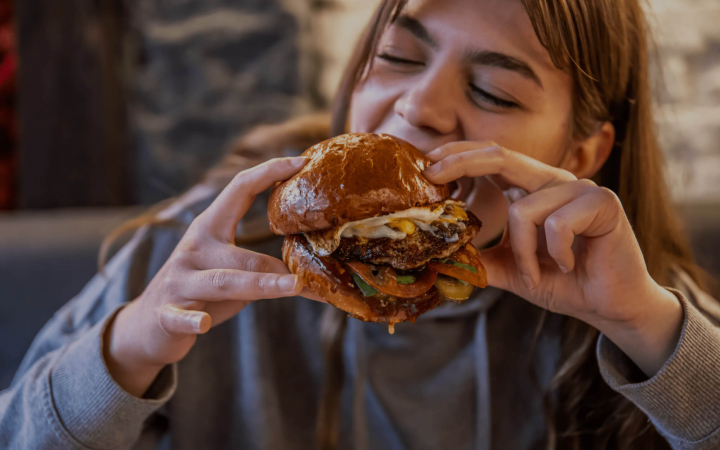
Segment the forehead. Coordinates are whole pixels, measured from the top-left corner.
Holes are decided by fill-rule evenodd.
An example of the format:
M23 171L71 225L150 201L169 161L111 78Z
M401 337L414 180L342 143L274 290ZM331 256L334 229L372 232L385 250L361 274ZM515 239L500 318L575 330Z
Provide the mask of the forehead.
M537 70L553 72L557 71L547 51L538 40L526 11L519 0L411 0L402 12L420 21L441 46L457 48L459 50L485 50L501 52L525 61Z

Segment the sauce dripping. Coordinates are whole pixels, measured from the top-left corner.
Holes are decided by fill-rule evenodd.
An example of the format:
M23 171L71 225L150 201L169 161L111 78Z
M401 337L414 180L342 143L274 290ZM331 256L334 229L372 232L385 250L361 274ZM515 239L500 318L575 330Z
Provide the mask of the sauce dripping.
M394 334L395 330L395 324L389 324L388 327L388 331L390 335Z

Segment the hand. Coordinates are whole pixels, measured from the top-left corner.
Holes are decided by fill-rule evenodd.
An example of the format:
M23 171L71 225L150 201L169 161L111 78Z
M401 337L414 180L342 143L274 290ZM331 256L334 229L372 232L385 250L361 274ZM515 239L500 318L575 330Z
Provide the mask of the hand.
M234 236L237 225L252 203L256 195L272 186L274 182L286 179L298 172L307 163L304 157L272 160L253 168L239 173L210 206L194 220L172 254L141 295L119 312L108 334L105 353L110 372L118 383L131 394L141 396L156 377L162 367L181 360L195 343L197 335L207 332L211 327L231 318L251 302L260 299L294 296L301 293L302 283L296 275L291 275L285 263L275 258L234 246Z
M426 155L436 163L424 173L434 183L445 183L464 177L488 176L503 189L509 204L507 229L499 246L481 251L490 284L518 295L545 309L580 319L604 332L648 373L655 373L671 353L677 340L682 320L682 309L678 299L655 283L649 275L639 246L619 200L613 192L586 179L579 180L570 172L544 164L525 155L505 149L493 143L458 142L445 145Z

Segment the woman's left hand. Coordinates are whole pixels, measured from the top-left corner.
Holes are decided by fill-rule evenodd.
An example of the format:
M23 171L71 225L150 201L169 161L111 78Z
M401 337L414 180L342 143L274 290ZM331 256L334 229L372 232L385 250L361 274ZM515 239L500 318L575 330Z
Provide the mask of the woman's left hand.
M683 316L682 306L675 296L655 283L648 273L643 256L621 203L613 192L586 179L578 179L568 171L547 165L523 154L505 149L493 143L455 142L443 146L426 155L436 163L424 172L429 180L436 183L447 183L463 177L489 176L504 192L510 203L506 233L498 246L481 252L491 285L514 293L548 310L580 319L602 331L622 349L649 375L656 373L671 354L679 337Z

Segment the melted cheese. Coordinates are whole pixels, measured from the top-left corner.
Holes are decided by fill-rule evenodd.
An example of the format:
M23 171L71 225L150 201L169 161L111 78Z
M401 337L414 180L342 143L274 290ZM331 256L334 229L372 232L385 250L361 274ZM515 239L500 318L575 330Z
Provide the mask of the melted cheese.
M411 220L407 219L392 219L388 225L393 229L401 231L411 236L416 230L416 226Z
M422 207L416 207L382 216L369 218L345 224L340 227L323 232L305 233L306 237L311 244L316 254L320 256L327 256L336 250L339 245L341 238L347 238L356 237L362 239L389 238L396 240L404 239L407 235L412 234L416 231L416 227L427 232L430 228L430 224L438 220L450 222L455 222L460 219L467 220L467 216L464 210L465 204L454 200L448 200L438 205Z

